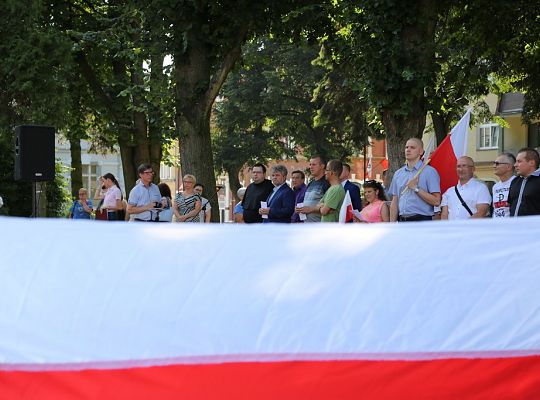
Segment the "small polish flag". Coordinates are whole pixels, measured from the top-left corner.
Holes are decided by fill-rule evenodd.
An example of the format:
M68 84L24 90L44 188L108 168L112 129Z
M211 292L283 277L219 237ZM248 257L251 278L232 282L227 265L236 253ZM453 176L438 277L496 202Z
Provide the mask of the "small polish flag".
M353 221L353 210L352 203L349 192L350 191L346 191L346 194L340 210L339 218L339 222L341 223L345 223Z
M471 109L468 110L454 127L449 134L435 150L431 157L430 165L436 169L440 176L440 187L442 194L449 188L457 184L458 178L456 171L456 163L458 158L466 155L467 143Z

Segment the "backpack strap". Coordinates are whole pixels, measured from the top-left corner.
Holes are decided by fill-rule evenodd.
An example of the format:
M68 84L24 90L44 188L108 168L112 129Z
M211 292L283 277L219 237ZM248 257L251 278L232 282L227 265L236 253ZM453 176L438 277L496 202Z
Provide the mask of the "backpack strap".
M457 188L457 184L456 186L454 186L454 187L456 194L462 205L468 212L471 217L473 214L473 213L466 203L464 201Z

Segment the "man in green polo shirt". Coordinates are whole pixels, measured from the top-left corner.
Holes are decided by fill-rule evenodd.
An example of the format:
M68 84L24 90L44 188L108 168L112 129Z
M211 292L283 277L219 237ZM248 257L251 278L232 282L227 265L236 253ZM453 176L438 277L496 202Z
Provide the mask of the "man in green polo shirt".
M338 160L330 160L326 165L325 175L327 180L331 185L318 205L321 215L322 215L321 222L339 222L339 215L342 203L345 197L345 191L341 183L339 178L343 170L342 162Z

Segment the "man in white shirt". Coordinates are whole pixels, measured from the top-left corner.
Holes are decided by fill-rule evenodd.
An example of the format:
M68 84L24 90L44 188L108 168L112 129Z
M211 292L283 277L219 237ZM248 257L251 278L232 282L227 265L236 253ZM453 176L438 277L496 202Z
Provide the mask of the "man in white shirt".
M510 185L512 181L515 177L514 172L514 165L517 159L510 153L503 153L497 157L493 164L494 174L499 177L500 181L493 186L493 211L492 218L510 217L510 208L508 202L508 197Z
M449 219L454 220L458 219L481 218L486 217L489 206L491 203L491 196L486 185L482 182L473 177L475 169L474 162L472 158L465 156L457 160L456 168L459 181L457 185L450 188L443 194L441 205L441 219L445 220Z

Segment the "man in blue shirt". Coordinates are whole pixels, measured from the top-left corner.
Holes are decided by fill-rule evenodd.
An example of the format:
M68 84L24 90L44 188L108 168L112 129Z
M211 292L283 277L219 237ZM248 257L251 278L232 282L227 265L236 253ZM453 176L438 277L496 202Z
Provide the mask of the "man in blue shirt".
M390 210L390 221L393 222L397 221L402 222L432 220L434 212L434 206L439 206L441 201L440 184L440 178L436 170L432 167L428 165L419 173L423 165L421 158L423 154L423 142L417 138L411 138L406 143L405 151L406 165L398 170L394 175L388 192L392 199Z
M131 191L129 195L127 210L130 215L134 215L134 221L155 222L159 222L158 214L159 209L166 206L166 201L163 201L158 186L152 183L154 172L151 164L141 164L138 168L139 181Z

